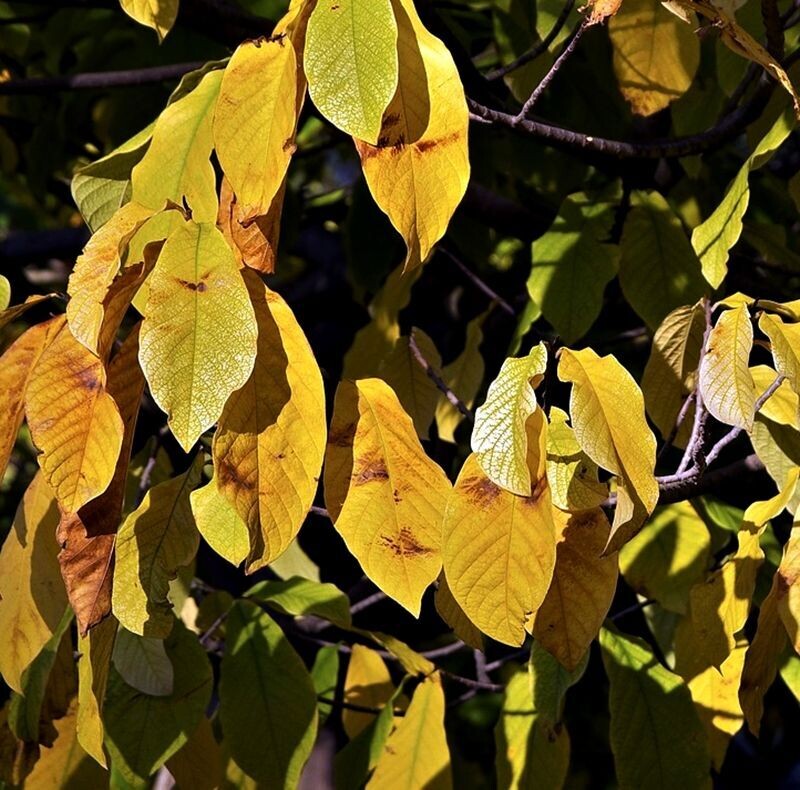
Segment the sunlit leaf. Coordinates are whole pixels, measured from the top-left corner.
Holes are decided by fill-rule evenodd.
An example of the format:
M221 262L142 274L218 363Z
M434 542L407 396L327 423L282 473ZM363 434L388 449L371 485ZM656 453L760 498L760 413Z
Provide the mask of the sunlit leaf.
M343 698L345 703L362 707L381 708L394 698L395 688L385 662L377 652L362 645L354 644L349 658L347 672L345 676ZM341 714L342 724L347 735L351 740L355 738L375 721L376 714L343 708Z
M247 597L264 604L282 614L297 616L312 616L322 618L346 630L351 627L350 603L346 595L334 585L297 577L284 580L260 582L245 593Z
M141 24L151 28L157 33L160 43L174 25L178 12L179 0L119 0L123 10L132 18Z

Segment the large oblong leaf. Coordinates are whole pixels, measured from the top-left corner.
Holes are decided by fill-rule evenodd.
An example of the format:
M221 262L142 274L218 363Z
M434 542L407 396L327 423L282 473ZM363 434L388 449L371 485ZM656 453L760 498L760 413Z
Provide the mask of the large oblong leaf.
M364 379L356 382L342 381L337 389L325 465L325 501L334 524L368 577L391 597L417 617L422 595L441 570L441 524L450 485L441 468L428 458L419 442L410 417L405 413L392 389L380 379Z
M452 56L442 42L430 33L421 22L412 0L391 0L398 26L399 80L396 91L384 114L379 134L374 139L362 138L356 142L367 184L376 202L405 240L408 252L404 270L409 271L421 266L438 240L444 235L451 217L464 196L469 178L468 135L469 116L463 87Z
M384 112L395 92L398 81L397 25L390 0L322 0L317 3L308 20L304 57L304 67L312 100L321 113L337 127L359 139L374 144L378 142Z
M257 328L252 305L234 256L220 231L210 224L197 224L190 221L178 227L167 239L149 281L149 292L141 331L139 359L155 400L168 415L172 433L187 452L203 432L217 421L230 394L245 384L252 371L257 349Z
M525 424L538 407L532 382L539 383L545 371L547 360L547 350L542 342L532 349L527 357L505 359L498 375L489 387L484 404L476 410L471 446L480 467L492 482L510 492L522 496L531 496L531 473L528 467L528 438Z
M724 423L742 428L748 431L752 429L755 411L756 389L749 367L749 359L753 341L753 329L747 305L741 305L733 309L724 311L709 335L706 351L699 370L699 389L706 407L713 416Z
M256 605L248 601L238 601L229 612L226 624L226 649L221 668L220 695L220 717L227 744L235 761L251 777L267 788L295 788L313 745L317 728L317 708L316 695L311 678L302 661L277 624Z
M558 373L560 380L573 383L570 404L570 411L576 438L587 455L604 468L618 476L617 504L607 550L616 550L634 534L654 508L659 496L659 489L654 474L656 441L645 419L643 395L636 383L624 367L611 355L600 357L591 349L576 351L566 349L562 352Z
M213 128L215 149L223 170L236 197L241 215L238 221L244 221L267 213L284 179L294 148L294 138L297 115L297 63L294 46L282 36L272 39L259 39L243 42L237 49L225 69L215 110Z

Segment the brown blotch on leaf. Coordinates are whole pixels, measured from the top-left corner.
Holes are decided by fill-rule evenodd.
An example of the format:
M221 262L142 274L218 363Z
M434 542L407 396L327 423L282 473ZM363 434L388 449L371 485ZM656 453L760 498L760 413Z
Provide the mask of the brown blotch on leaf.
M501 489L489 479L484 477L472 477L464 481L463 486L466 495L476 505L482 507L488 506L492 502L500 495Z
M93 366L83 369L76 377L81 388L88 391L94 391L100 389L101 385Z
M430 554L433 550L420 544L408 527L401 527L398 537L388 536L381 536L381 544L389 549L398 556L417 556L425 554Z
M196 283L178 278L176 278L178 283L183 287L184 287L191 291L195 291L201 293L205 292L207 290L207 286L205 282L200 282Z
M458 138L458 133L453 132L453 133L437 139L427 140L419 140L415 145L417 149L420 153L424 153L437 147L454 143Z
M294 139L291 137L285 140L282 146L283 152L289 152L294 153L297 147L295 144Z
M548 484L546 475L543 475L536 483L533 487L531 495L523 498L524 503L530 506L535 505L544 492Z
M231 484L241 489L252 490L255 488L254 483L242 476L237 468L230 463L224 460L220 460L217 465L217 472L219 476L219 483L222 485Z
M373 460L367 460L363 465L361 469L354 477L353 481L355 485L362 485L369 482L376 481L385 480L389 478L389 474L383 461L378 458Z

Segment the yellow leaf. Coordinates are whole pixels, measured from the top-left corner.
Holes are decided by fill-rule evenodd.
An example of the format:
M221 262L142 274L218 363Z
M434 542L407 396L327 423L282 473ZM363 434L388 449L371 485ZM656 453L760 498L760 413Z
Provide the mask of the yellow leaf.
M521 497L503 490L486 477L473 454L465 460L448 503L444 524L444 570L453 596L472 622L484 633L505 644L520 645L525 640L525 624L542 603L550 585L556 560L556 531L549 489L542 469L539 473L531 496ZM538 441L543 458L544 434L540 424L538 438L533 430L533 441Z
M578 514L571 514L553 510L557 539L555 568L548 592L534 616L532 633L535 639L545 648L569 671L574 671L580 664L593 640L597 635L608 612L615 592L618 573L616 554L602 556L609 534L611 525L600 508Z
M417 688L406 713L388 739L371 778L367 784L368 790L416 790L421 787L430 790L448 790L452 787L450 757L444 727L445 701L439 673L435 673L424 680Z
M787 380L784 380L773 394L764 402L759 411L760 415L780 425L791 427L796 429L800 427L800 399ZM750 372L753 378L756 391L760 396L772 386L778 376L777 372L767 365L757 365L750 368Z
M210 158L213 146L212 127L213 112L222 79L223 71L216 69L205 74L199 83L192 91L173 103L169 104L156 121L150 146L142 159L133 169L131 175L133 200L154 210L162 210L168 200L181 205L187 203L196 222L216 222L218 204L215 173Z
M8 686L18 692L22 692L22 674L54 634L67 606L67 600L57 561L58 545L55 539L55 529L59 519L58 506L41 473L34 478L17 510L12 527L2 546L0 553L0 631L4 636L0 645L0 673Z
M283 182L295 146L294 141L297 116L297 65L294 46L282 36L271 39L263 38L244 42L236 49L224 72L214 115L213 128L214 145L222 168L238 201L242 219L246 221L266 214Z
M688 502L657 509L653 517L638 534L621 549L619 559L620 570L629 586L641 595L656 599L663 608L683 615L687 611L690 589L704 574L707 568L711 545L710 535L704 522Z
M576 351L565 349L561 354L558 372L560 380L573 383L570 410L575 436L586 454L602 467L618 476L617 504L607 551L617 550L636 533L655 506L659 495L658 485L654 476L656 441L646 421L642 394L632 377L613 356L598 357L591 349Z
M248 292L232 252L220 232L213 225L188 222L175 230L166 241L149 281L150 288L141 331L139 359L156 403L168 414L171 430L187 453L200 435L217 421L230 394L245 384L253 369L257 344L257 327Z
M104 729L102 713L110 668L113 647L118 624L114 617L110 616L91 630L87 636L78 636L78 651L80 655L78 662L79 687L78 696L77 736L82 748L102 766L106 767L106 755L103 747L104 737Z
M474 649L484 650L484 642L483 635L469 619L454 597L447 583L446 577L443 572L439 578L434 600L436 610L442 619L453 631L460 640Z
M217 476L205 486L192 492L190 496L192 510L197 527L203 538L216 553L236 566L240 565L246 558L250 550L250 539L246 522L242 519L234 506L222 493L219 489Z
M230 396L220 418L212 448L216 485L247 525L251 539L245 570L252 572L270 564L292 543L313 503L325 450L326 426L325 400L322 376L306 337L289 307L278 294L268 289L254 272L245 271L244 276L254 310L258 335L256 360L253 372L243 387ZM228 351L228 342L223 342L220 349Z
M117 536L113 591L113 613L125 629L142 636L164 639L169 635L175 619L168 600L169 582L177 576L178 569L189 564L195 556L199 543L199 535L192 516L189 495L199 480L202 467L199 456L186 473L156 486L147 492L142 502L126 519L120 528Z
M115 213L109 221L93 235L76 262L68 284L69 300L66 311L70 329L75 338L93 352L98 353L98 343L105 313L103 304L112 283L120 269L123 247L139 227L152 215L153 211L136 203L127 203Z
M441 526L450 484L440 467L427 457L418 440L412 422L387 384L379 379L366 379L355 382L342 381L337 390L325 462L325 502L336 527L368 577L381 589L415 616L419 614L422 594L441 569Z
M489 312L476 317L467 324L465 347L461 354L452 362L442 368L441 374L443 380L468 408L471 408L483 380L484 372L484 362L479 349L483 341L482 326ZM440 394L435 413L439 438L445 441L455 443L454 432L465 417L448 399L445 395Z
M4 393L4 405L0 417L0 479L2 479L15 443L24 416L24 405L28 384L40 356L63 325L63 318L57 317L32 327L17 339L0 357L0 392Z
M609 21L609 36L612 42L614 70L622 93L635 114L649 116L667 107L687 91L698 69L700 58L700 42L694 31L665 9L658 0L626 0L619 12Z
M785 547L782 559L776 574L777 581L776 592L778 614L787 632L790 641L795 651L800 655L800 584L798 580L800 576L800 524L796 523L793 527Z
M410 337L400 337L395 343L394 349L384 358L379 369L379 377L392 387L406 413L411 417L418 435L422 439L429 439L429 427L433 421L440 392L437 387L417 360L410 347ZM412 328L411 333L424 359L437 371L441 371L441 358L437 349L430 337L419 329Z
M550 410L550 419L547 434L547 474L554 506L564 511L577 511L590 510L598 506L608 498L608 486L598 481L598 467L581 449L572 429L568 422L568 415L562 410L554 406Z
M107 781L107 773L84 752L78 740L76 727L77 717L76 703L73 702L67 714L55 722L57 734L56 740L50 748L42 748L41 754L32 771L25 780L25 787L34 788L101 788Z
M392 0L398 28L399 80L394 97L387 107L377 140L355 141L367 183L376 202L405 240L408 251L404 270L411 270L421 266L438 240L444 235L452 215L465 193L470 171L467 140L469 116L461 80L452 58L444 44L424 27L411 0Z
M598 24L603 22L617 13L622 3L622 0L588 0L588 5L591 9L587 19L587 24L590 25Z
M117 406L106 388L106 372L100 360L74 338L65 322L61 319L60 326L41 355L31 375L25 401L25 408L32 439L41 453L38 460L44 476L64 512L72 513L104 492L112 480L121 450L124 428Z
M393 697L395 689L386 664L377 652L363 645L353 644L344 684L343 698L345 703L364 707L381 708ZM362 712L343 708L341 716L344 730L351 740L375 721L376 714Z
M173 26L177 17L179 0L120 0L121 6L125 13L139 23L151 28L157 33L159 42L162 42Z
M642 379L642 388L647 412L664 438L670 436L686 398L693 391L705 329L705 312L701 302L693 306L680 307L669 314L655 333L651 351ZM676 437L676 445L683 448L687 443L691 430L693 409L689 410Z
M521 496L531 496L531 473L527 465L528 443L526 428L527 421L538 408L534 388L542 379L547 363L547 348L541 343L532 349L527 357L505 359L497 378L490 384L484 404L476 410L471 446L480 467L489 479L499 487Z
M754 382L749 369L749 360L753 339L753 331L749 313L745 305L723 312L710 334L705 355L699 369L699 386L706 408L717 419L724 423L750 431L754 421L756 393Z
M364 378L376 375L381 360L392 351L400 335L399 314L410 302L412 287L419 277L421 270L405 273L401 266L391 272L380 292L375 296L370 305L369 310L372 320L356 334L353 344L344 357L344 377L352 379Z
M796 394L800 394L800 324L786 324L779 316L762 313L759 322L759 328L769 337L776 370L788 380L789 384ZM769 400L774 400L774 394Z
M781 513L793 494L798 481L799 468L795 468L789 476L782 490L769 500L756 502L750 505L745 512L742 525L738 534L738 548L731 558L705 580L695 585L690 592L690 616L703 654L712 666L719 668L734 649L737 636L744 626L749 612L755 587L757 572L764 558L759 539L767 522Z
M312 100L321 113L336 126L354 137L374 143L378 141L382 117L398 85L398 27L390 0L338 0L338 2L320 2L315 4L308 20L304 56L304 67Z

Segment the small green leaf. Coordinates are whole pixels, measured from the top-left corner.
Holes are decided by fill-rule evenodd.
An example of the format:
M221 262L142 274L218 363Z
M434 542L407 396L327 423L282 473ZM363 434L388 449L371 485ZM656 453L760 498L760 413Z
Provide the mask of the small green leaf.
M168 696L173 693L174 683L174 671L166 651L163 640L139 636L120 627L115 641L112 660L116 670L128 685L144 694L152 696Z
M293 577L282 581L266 581L258 583L247 592L246 596L281 613L296 616L314 616L326 619L341 628L348 629L351 625L350 604L345 594L332 584L316 582L305 578Z

